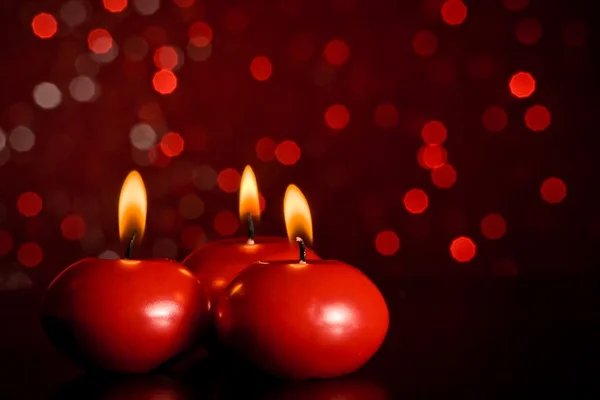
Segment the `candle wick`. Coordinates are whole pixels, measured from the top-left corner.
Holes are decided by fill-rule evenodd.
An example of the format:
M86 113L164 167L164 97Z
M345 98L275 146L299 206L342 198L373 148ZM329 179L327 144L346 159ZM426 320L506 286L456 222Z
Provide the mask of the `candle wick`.
M133 231L131 240L130 241L126 249L125 255L125 259L129 260L130 258L131 260L132 252L135 240L137 236L137 232L135 231Z
M300 237L296 237L296 241L298 242L299 246L299 263L302 264L306 264L307 262L307 251L306 246L304 242Z
M255 243L255 226L252 215L248 212L246 218L247 216L247 234L248 238L247 243L251 245Z

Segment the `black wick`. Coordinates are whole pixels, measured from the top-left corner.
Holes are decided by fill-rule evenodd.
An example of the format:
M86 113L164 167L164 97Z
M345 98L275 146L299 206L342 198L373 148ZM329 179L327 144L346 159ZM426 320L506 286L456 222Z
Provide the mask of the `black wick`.
M300 237L296 237L296 241L298 242L299 248L299 263L302 264L306 264L307 260L307 251L306 246L304 242Z
M137 231L133 231L131 240L130 240L129 244L126 249L125 255L125 259L129 260L131 257L134 244L137 235Z
M255 227L253 219L251 213L247 213L247 232L248 238L247 243L250 244L254 244L255 234Z

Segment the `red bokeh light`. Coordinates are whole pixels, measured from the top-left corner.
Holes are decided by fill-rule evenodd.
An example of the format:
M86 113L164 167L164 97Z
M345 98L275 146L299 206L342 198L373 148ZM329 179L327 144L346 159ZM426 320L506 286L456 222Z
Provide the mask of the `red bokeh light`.
M4 231L0 231L0 256L4 256L8 254L12 249L14 244L12 237L9 232L2 230Z
M458 25L462 23L466 19L467 15L467 8L465 4L460 0L446 0L441 9L441 14L444 21L449 25Z
M86 230L86 224L82 217L78 215L74 214L66 217L62 220L61 225L61 230L63 237L69 240L79 240L84 237Z
M427 209L429 202L428 196L423 190L414 188L408 191L405 195L403 201L404 205L408 212L415 214L419 214L423 212Z
M489 106L484 112L481 119L483 125L486 130L493 133L497 133L502 131L506 126L508 122L508 118L507 114L504 109L498 106Z
M452 187L455 183L457 179L457 175L456 171L451 164L446 164L438 168L436 168L431 171L431 177L433 184L437 187L442 189L446 189Z
M43 258L43 251L41 247L37 244L32 242L28 242L21 245L18 250L17 254L17 258L20 263L24 266L30 268L38 266L42 262Z
M536 87L536 81L530 73L526 72L518 72L512 76L509 83L509 87L511 92L515 97L520 98L526 98L530 96L535 91Z
M399 116L398 111L394 105L390 103L385 103L377 106L374 113L374 122L380 127L387 130L391 129L397 125L399 120Z
M113 45L113 41L112 37L108 31L104 29L93 29L89 34L87 40L89 49L93 52L97 54L104 54L108 53L111 49Z
M277 147L275 153L277 160L282 164L288 166L296 164L300 158L301 155L301 151L299 147L294 141L287 140L280 143Z
M463 236L458 238L454 239L450 246L450 251L452 256L456 261L461 262L469 262L475 257L476 253L476 246L472 239Z
M38 13L33 19L31 25L34 34L40 38L44 39L48 39L52 37L56 34L58 27L57 21L53 15L46 13Z
M439 145L426 145L421 147L417 155L418 160L420 165L427 169L433 169L442 167L447 162L448 156L447 152L443 146Z
M213 34L212 28L207 24L203 22L196 22L189 27L188 35L190 43L197 47L204 47L208 45L212 42Z
M239 226L239 220L237 216L233 212L229 211L220 211L214 218L213 222L213 226L215 230L219 235L224 236L230 236L234 234L237 230Z
M446 140L447 136L447 130L444 124L439 121L433 120L424 124L421 133L422 138L427 144L434 145L440 145Z
M217 182L220 189L227 193L233 193L238 190L240 185L241 177L240 173L236 170L232 168L228 168L221 171L218 175Z
M181 8L188 8L194 5L196 1L197 0L173 0L174 4Z
M563 201L567 194L567 189L566 185L562 179L556 177L552 177L545 180L542 184L540 190L541 195L543 200L551 204L557 204Z
M528 6L529 4L529 0L503 0L503 3L506 9L512 11L518 11L522 10Z
M258 81L265 81L270 78L273 69L271 61L265 56L258 56L253 59L250 65L250 70L253 77Z
M505 235L506 231L506 223L504 219L500 214L493 213L484 217L481 221L480 226L482 233L486 238L494 240L500 238Z
M255 147L255 151L257 156L261 161L266 162L272 161L275 157L275 151L277 146L276 142L272 139L268 137L265 137L258 140Z
M438 40L436 35L432 31L426 30L422 30L415 34L412 44L414 49L415 53L423 57L430 56L436 52L438 45Z
M540 23L536 19L532 18L523 18L518 24L515 30L515 35L520 42L527 45L531 45L537 43L541 37L542 33L542 29Z
M31 192L25 192L20 195L17 201L17 208L21 214L27 217L33 217L37 215L41 212L43 203L41 197L37 193Z
M332 129L337 130L341 130L345 128L348 124L350 119L350 115L348 109L343 105L336 104L331 106L326 110L325 115L325 121L328 126Z
M157 68L167 70L171 70L175 68L178 64L178 53L173 47L169 46L161 46L155 51L154 56L154 62Z
M161 149L164 154L169 157L174 157L178 156L183 152L184 148L184 141L180 134L173 132L169 132L163 136L160 143Z
M207 236L203 228L200 226L192 225L194 226L188 226L183 228L181 235L182 244L189 250L193 250L199 247L204 244L207 240Z
M336 66L341 66L346 62L350 55L350 49L348 45L343 40L339 39L334 39L329 42L326 46L323 53L326 60L329 64Z
M544 131L548 128L551 123L551 115L548 109L541 105L535 105L527 109L524 118L526 126L533 131L538 132Z
M127 6L128 4L128 0L103 0L103 4L105 9L111 12L116 13L122 12Z
M386 230L381 232L376 236L375 243L376 250L382 255L387 256L391 256L395 254L399 250L400 246L400 241L396 233L390 230Z
M178 82L177 77L172 71L168 70L161 70L156 72L153 78L153 86L156 91L162 95L166 95L171 93L177 88Z

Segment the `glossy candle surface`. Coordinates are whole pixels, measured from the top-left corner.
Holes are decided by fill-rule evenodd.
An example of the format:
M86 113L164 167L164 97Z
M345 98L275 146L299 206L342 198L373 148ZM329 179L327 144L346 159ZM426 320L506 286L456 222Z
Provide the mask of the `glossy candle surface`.
M378 288L359 270L342 262L329 260L309 260L306 264L282 261L276 261L254 264L239 274L226 289L218 302L215 310L217 331L221 341L233 352L274 375L294 380L335 377L351 373L365 364L379 348L386 336L389 320L387 305Z
M86 258L65 269L49 286L44 297L42 307L42 324L50 340L60 349L85 368L131 373L149 372L185 349L202 334L209 324L209 302L207 292L193 275L180 264L170 260L110 260Z
M210 242L191 253L182 263L195 274L198 279L206 285L210 293L211 299L214 303L228 284L243 270L254 262L298 258L298 246L290 243L287 239L279 237L255 237L255 244L247 244L247 239L243 238L224 239ZM307 259L320 259L312 250L308 250Z

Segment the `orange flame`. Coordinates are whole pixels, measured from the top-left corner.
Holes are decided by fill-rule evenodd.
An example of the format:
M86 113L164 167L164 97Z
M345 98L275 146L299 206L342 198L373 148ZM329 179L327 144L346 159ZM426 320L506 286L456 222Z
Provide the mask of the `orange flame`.
M246 166L243 172L241 180L239 198L239 210L240 218L245 219L249 212L255 220L260 219L260 210L259 195L256 178L252 169L250 166Z
M292 184L287 187L284 199L284 215L287 233L289 241L292 243L296 241L296 237L301 237L308 245L312 245L313 239L312 217L308 203L305 197L298 187Z
M142 238L145 230L147 210L147 199L146 190L141 175L136 171L131 171L125 180L123 184L119 200L119 233L121 240L130 240L135 231L138 239Z

